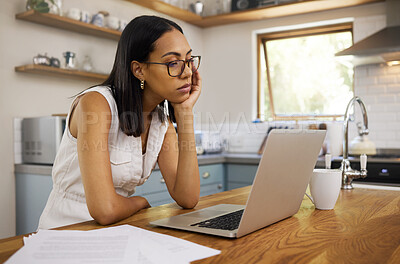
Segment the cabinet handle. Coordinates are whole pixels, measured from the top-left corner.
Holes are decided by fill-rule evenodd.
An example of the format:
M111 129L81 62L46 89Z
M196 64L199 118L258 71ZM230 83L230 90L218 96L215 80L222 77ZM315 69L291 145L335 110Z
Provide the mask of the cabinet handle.
M222 189L223 188L222 184L218 184L217 187L218 189Z
M206 179L210 177L210 173L209 172L205 172L202 174L202 178Z
M165 179L163 177L160 179L160 183L165 183Z

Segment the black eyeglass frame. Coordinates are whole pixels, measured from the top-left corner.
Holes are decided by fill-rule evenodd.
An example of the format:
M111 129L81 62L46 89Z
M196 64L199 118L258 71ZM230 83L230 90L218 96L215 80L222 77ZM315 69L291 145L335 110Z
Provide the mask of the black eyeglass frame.
M191 58L187 60L176 60L165 63L153 62L141 62L143 63L150 64L154 64L163 65L167 66L167 69L169 76L174 77L178 77L183 74L183 73L185 69L186 65L190 68L191 68L189 63L195 58L198 58L199 60L196 70L191 72L193 73L197 71L200 65L201 57L202 56L191 56ZM170 64L178 62L178 61L182 61L183 63L182 70L181 68L181 73L177 75L171 75L170 70Z

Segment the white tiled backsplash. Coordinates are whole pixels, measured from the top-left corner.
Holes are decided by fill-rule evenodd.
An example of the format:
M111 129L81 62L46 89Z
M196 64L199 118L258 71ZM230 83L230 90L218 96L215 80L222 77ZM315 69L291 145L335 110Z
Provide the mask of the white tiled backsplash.
M321 122L309 121L300 121L296 123L295 121L272 121L274 122L254 123L248 123L244 122L238 123L228 123L218 124L217 126L211 127L211 130L221 133L221 138L224 143L224 150L233 153L257 153L268 131L269 127L296 129L307 129L310 124L318 124ZM334 144L328 143L329 148L335 149L335 156L341 155L342 143L342 122L326 122L329 128L334 127L333 131L337 132L339 127L338 137L332 137L328 134L326 138L326 143L335 140ZM203 125L203 132L207 131L207 125Z
M375 143L377 148L400 148L400 66L395 66L368 65L355 67L355 95L361 97L367 108L369 120L369 126L370 130L369 139ZM354 131L349 138L355 137Z

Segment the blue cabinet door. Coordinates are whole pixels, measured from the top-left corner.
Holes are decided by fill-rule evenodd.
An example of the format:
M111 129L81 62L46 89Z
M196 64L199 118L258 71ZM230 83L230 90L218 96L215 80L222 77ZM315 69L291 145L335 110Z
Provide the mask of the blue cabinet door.
M155 169L151 174L149 178L143 185L136 187L136 191L135 195L142 196L146 198L152 207L158 206L163 204L175 202L170 196L167 187L160 171Z
M31 174L15 173L16 181L16 235L26 234L28 233L35 232L38 226L39 219L43 211L48 199L48 197L52 189L52 177L49 175L41 175Z
M142 186L137 186L135 195L144 196L149 202L151 206L156 206L161 205L166 203L170 203L175 202L170 196L168 191L164 180L160 171L158 170L154 170L149 178ZM224 168L223 164L214 164L210 165L205 165L199 166L200 182L200 196L203 196L223 191L224 189Z
M204 196L224 191L225 189L225 181L224 183L225 174L224 165L222 164L213 164L211 165L205 165L199 166L200 178L200 196Z
M252 184L258 168L258 165L236 164L226 164L227 176L227 190L231 190L237 188L244 187Z

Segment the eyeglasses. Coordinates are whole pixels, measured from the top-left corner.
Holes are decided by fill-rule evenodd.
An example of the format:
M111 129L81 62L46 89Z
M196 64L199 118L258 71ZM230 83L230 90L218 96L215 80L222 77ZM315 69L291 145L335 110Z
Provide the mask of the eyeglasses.
M163 65L167 66L168 74L172 77L177 77L181 75L184 71L185 69L185 65L187 65L192 72L193 73L197 71L199 67L200 63L201 56L192 56L190 59L186 60L176 60L169 62L165 63L151 62L144 62L142 63L151 64L156 64Z

